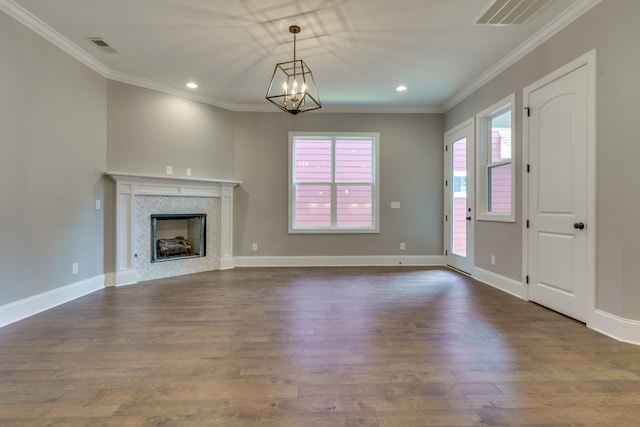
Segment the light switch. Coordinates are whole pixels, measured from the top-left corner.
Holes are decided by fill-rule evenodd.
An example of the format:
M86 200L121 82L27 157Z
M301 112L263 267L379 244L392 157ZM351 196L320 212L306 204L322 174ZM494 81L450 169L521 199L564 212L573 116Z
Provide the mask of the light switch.
M391 208L394 209L400 209L400 202L396 202L398 201L394 202L391 202Z

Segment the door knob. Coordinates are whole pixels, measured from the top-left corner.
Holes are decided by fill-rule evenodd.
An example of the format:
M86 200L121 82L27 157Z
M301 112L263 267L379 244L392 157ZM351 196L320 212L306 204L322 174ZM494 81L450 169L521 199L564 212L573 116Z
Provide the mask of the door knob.
M578 223L574 223L573 227L575 228L573 229L579 229L581 230L585 228L585 224L582 222L576 222Z

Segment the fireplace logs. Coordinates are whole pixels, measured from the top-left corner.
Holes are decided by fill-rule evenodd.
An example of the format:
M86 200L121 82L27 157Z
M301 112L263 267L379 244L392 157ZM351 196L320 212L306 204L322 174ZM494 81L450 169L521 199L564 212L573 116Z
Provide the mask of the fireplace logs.
M182 236L176 236L175 238L169 239L157 239L157 248L159 257L184 256L188 256L193 254L192 249L191 243Z
M185 258L200 257L206 256L206 214L195 213L193 214L151 214L151 229L150 227L151 241L151 262L168 261Z

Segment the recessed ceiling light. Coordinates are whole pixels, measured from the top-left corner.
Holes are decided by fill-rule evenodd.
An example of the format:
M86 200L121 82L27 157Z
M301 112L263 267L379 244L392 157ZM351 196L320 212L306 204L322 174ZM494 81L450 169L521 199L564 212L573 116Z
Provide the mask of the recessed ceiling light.
M402 92L407 90L407 86L403 85L401 85L396 88L396 89L398 92Z
M187 87L191 89L195 89L199 87L198 86L196 83L192 82L188 82L186 85Z

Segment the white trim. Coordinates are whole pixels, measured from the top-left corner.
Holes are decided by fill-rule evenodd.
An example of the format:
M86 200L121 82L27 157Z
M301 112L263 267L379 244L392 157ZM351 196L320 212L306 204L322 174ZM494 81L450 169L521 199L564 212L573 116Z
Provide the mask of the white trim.
M105 277L104 284L105 287L111 287L116 286L116 273L112 272L110 273L105 273Z
M94 277L25 298L2 306L0 306L0 327L2 327L37 314L104 288L105 279L104 275L94 276Z
M220 258L219 265L219 269L222 270L232 269L235 268L236 264L236 260L237 259L232 256L223 256Z
M474 267L473 278L483 283L507 293L524 300L527 300L527 289L522 282L509 278L487 270L478 267Z
M443 174L443 196L444 206L442 219L443 223L444 249L449 252L444 257L445 264L471 275L474 265L474 249L475 227L475 189L475 168L476 164L475 155L475 115L444 133L443 157L444 161ZM463 258L453 253L452 242L452 233L450 224L453 217L452 207L453 203L453 193L447 186L447 182L451 181L450 185L453 191L452 159L454 139L459 138L455 135L464 131L467 141L467 208L471 208L472 220L468 222L467 231L467 256Z
M395 266L399 265L408 266L443 266L444 262L444 257L440 256L404 256L386 255L384 256L255 256L235 257L235 263L236 267L330 267L353 266Z
M162 84L152 80L110 69L105 77L111 80L144 88L171 95L177 96L232 111L241 111L241 105L209 97L202 96L180 89L167 85Z
M516 198L516 169L515 160L517 156L517 145L516 137L517 133L516 124L516 97L515 92L485 109L476 115L476 142L477 146L476 167L476 219L484 221L515 222ZM488 212L488 170L491 148L491 141L487 140L490 132L489 125L490 119L496 116L498 112L506 113L507 109L511 111L511 158L503 163L511 165L511 209L509 213Z
M200 102L237 112L277 112L273 106L262 104L237 104L209 97L198 96L192 93L136 76L111 69L63 36L38 18L11 0L0 0L0 9L47 40L104 77L113 80L146 88ZM349 106L323 107L317 113L395 113L408 114L443 113L449 110L506 69L582 15L598 4L602 0L578 0L576 3L506 56L499 62L451 97L443 105L431 106L419 106L387 107L381 106L367 107Z
M219 268L233 268L233 188L241 183L241 181L219 179L170 176L147 175L136 173L114 172L104 173L116 182L115 258L116 262L114 277L109 278L116 287L138 283L139 278L135 268L134 239L134 205L137 196L162 196L174 198L187 197L216 198L220 199L220 214L216 224L211 224L218 229L218 255L215 261Z
M136 271L131 269L130 270L122 269L124 270L114 273L113 272L115 279L113 283L113 286L123 286L137 284L138 280Z
M380 234L380 150L381 141L379 132L313 132L292 131L288 132L288 234ZM372 208L373 223L371 227L339 227L335 225L330 227L306 228L301 227L297 228L293 224L295 216L295 196L293 175L294 171L294 147L296 138L310 138L331 139L332 167L331 182L325 182L321 184L331 186L332 199L331 204L331 214L332 222L336 221L337 215L336 187L344 182L335 182L336 148L336 141L342 138L356 140L373 140L373 154L372 163L373 183L352 183L356 185L361 184L372 186L373 199Z
M588 325L594 330L598 332L622 342L636 345L640 345L640 321L622 318L601 310L595 310L594 312L592 324Z
M557 33L601 2L601 0L578 0L577 2L519 46L497 63L482 74L476 79L446 101L443 105L443 109L445 112L449 110L500 74Z
M303 267L362 266L444 266L444 256L354 256L319 256L317 257L247 257L225 258L221 264L221 269L228 268L232 265L240 267ZM0 328L89 294L115 284L115 273L108 273L29 297L0 307ZM640 321L622 318L601 310L595 310L592 324L588 326L595 331L622 342L640 345ZM472 277L473 279L519 298L526 300L526 290L523 284L511 279L483 269L475 267Z
M211 97L199 96L194 93L130 74L114 70L99 61L84 50L12 0L0 0L0 9L28 28L105 78L116 81L188 99L232 111L239 112L280 112L268 103L260 104L239 104L218 99ZM408 114L443 113L444 111L441 106L387 107L367 107L345 106L343 107L325 107L317 112L326 113L391 113Z
M19 5L11 0L0 0L0 9L16 20L71 56L107 79L111 69L90 55L75 44L38 18Z
M135 173L114 171L107 171L104 175L111 176L115 179L133 181L137 178L160 180L160 181L169 183L170 185L178 181L186 181L191 183L195 182L200 183L209 183L232 184L237 185L242 184L242 181L234 180L211 178L201 178L188 176L166 175L155 175Z
M597 71L596 56L596 49L592 50L554 71L523 89L523 108L529 104L529 97L532 92L584 66L587 68L587 111L587 150L588 154L587 175L587 263L586 282L587 302L586 325L591 328L595 317L596 240L596 157L596 118L596 75ZM529 182L525 165L529 164L529 121L524 119L522 129L522 252L522 282L525 283L528 272L529 247L528 230L526 226L529 210Z

